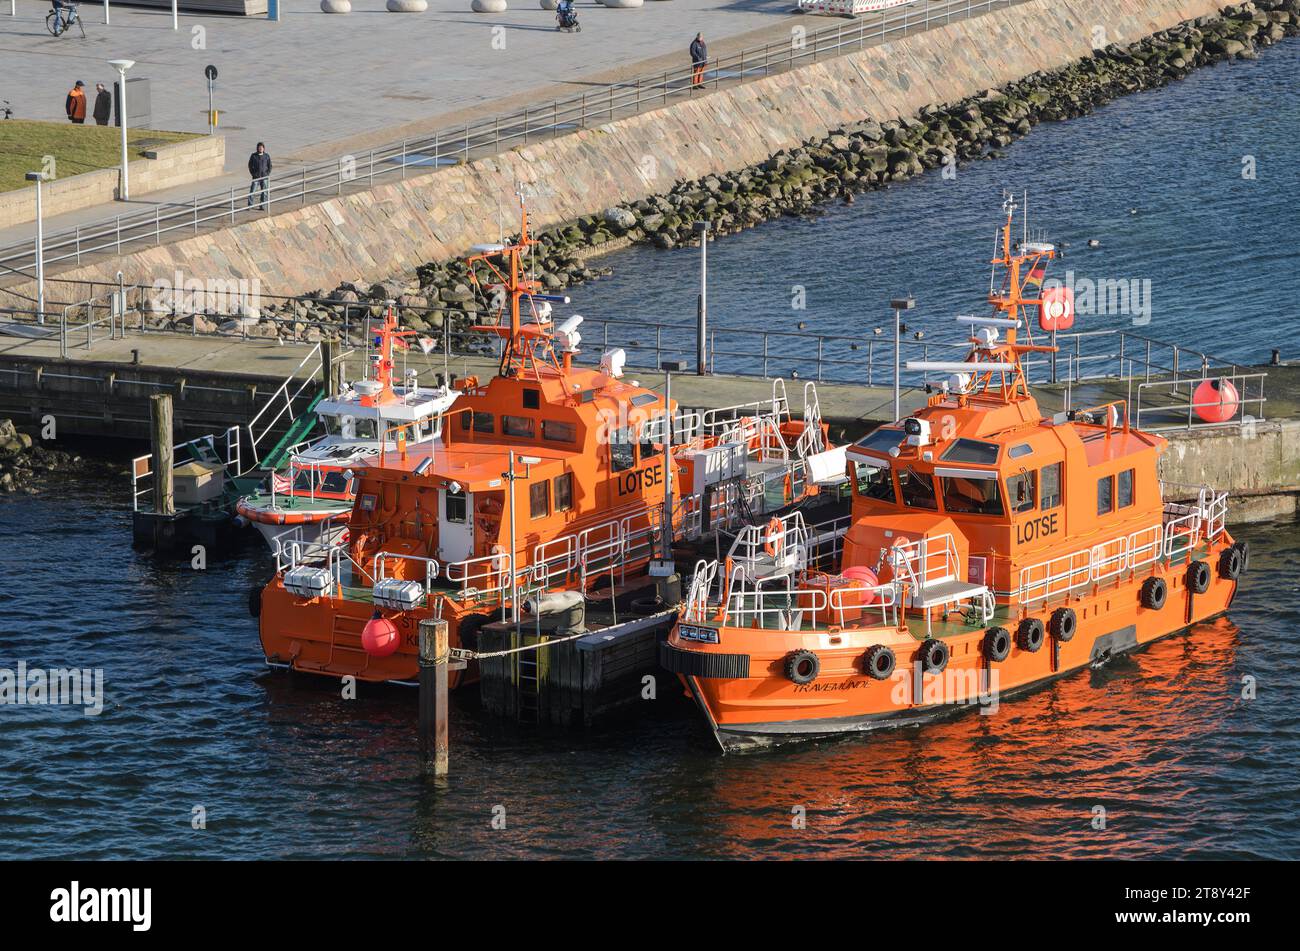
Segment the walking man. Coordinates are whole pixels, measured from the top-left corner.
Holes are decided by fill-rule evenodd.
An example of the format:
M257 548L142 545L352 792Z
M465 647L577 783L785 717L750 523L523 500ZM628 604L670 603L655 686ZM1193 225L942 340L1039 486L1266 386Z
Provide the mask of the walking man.
M701 33L697 33L694 41L690 44L689 51L692 60L693 70L692 86L702 86L704 74L708 59L707 47Z
M68 93L65 104L65 110L70 121L75 124L83 124L86 116L86 100L83 89L85 84L79 79Z
M100 126L107 126L112 110L112 97L106 90L104 84L98 82L96 87L97 93L93 113L96 124Z
M252 179L248 196L248 206L253 207L255 199L255 194L260 188L260 208L265 210L267 206L267 200L269 188L269 177L272 167L271 158L265 147L264 143L258 142L254 153L249 156L248 169Z

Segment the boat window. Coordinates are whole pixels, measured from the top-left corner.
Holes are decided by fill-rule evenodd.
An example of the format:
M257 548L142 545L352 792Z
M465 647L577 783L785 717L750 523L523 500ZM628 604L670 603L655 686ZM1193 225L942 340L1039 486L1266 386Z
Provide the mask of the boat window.
M495 416L489 412L465 410L461 415L461 427L463 431L469 431L472 425L474 432L491 434L495 431L494 422Z
M531 438L534 434L534 423L531 418L508 415L502 415L502 434L505 436L525 438Z
M536 483L531 484L529 488L530 500L530 517L534 519L543 518L549 515L549 481L543 480Z
M970 478L958 476L945 476L942 480L944 504L945 510L952 513L995 515L1003 515L998 479L994 478L988 479Z
M1105 515L1114 510L1114 476L1106 476L1097 481L1097 515Z
M554 478L554 505L557 512L567 511L573 508L572 498L573 476L569 471Z
M373 418L359 418L346 416L342 418L341 433L345 438L351 438L372 440L378 438L377 420Z
M1008 451L1009 458L1019 458L1033 452L1032 446L1027 443L1023 443L1011 447Z
M619 430L614 433L614 437L609 445L611 465L612 470L616 472L624 471L633 468L636 463L634 446L631 441L630 434L625 430Z
M1117 507L1122 508L1132 505L1134 501L1133 490L1134 470L1130 469L1119 473L1117 477Z
M543 419L541 428L543 439L552 441L571 442L576 441L576 425L571 422L566 422L548 419Z
M447 522L462 524L466 521L467 511L467 500L463 491L457 492L447 489L445 493L445 513Z
M891 448L897 447L903 439L904 433L900 428L879 428L856 442L856 445L865 449L881 453L885 453Z
M908 506L933 510L937 508L933 478L930 474L919 472L908 466L898 473L899 485L903 504Z
M997 461L999 448L998 444L963 438L959 438L943 452L940 458L946 462L992 465Z
M1040 509L1044 511L1057 507L1061 502L1061 485L1062 463L1059 462L1042 468L1041 475Z
M350 481L342 472L336 471L330 471L325 473L320 486L321 491L329 493L337 493L341 494L348 491Z
M338 417L332 415L322 414L319 417L326 435L338 435L341 429Z
M523 397L522 402L523 408L532 409L540 409L540 390L527 388L523 390Z
M854 459L856 489L859 496L896 504L896 499L892 477L888 467L872 465L871 463Z
M1007 481L1007 492L1008 500L1012 513L1018 513L1033 510L1036 502L1037 471L1028 471L1010 477Z

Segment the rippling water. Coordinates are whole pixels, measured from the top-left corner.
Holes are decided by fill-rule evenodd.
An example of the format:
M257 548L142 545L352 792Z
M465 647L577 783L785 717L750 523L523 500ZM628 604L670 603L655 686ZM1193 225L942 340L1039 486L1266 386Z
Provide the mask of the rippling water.
M1229 618L1203 624L1100 671L1079 673L1003 706L993 717L972 713L927 726L754 755L721 757L691 708L662 680L662 698L635 722L583 732L518 727L486 718L465 696L453 698L451 786L436 794L418 778L413 691L364 687L359 701L342 701L335 686L265 670L243 595L270 570L262 557L211 564L205 572L159 564L130 550L124 488L74 480L53 494L0 501L0 566L9 582L0 600L0 666L103 667L106 708L97 718L59 707L0 707L0 857L321 857L339 855L433 857L1108 856L1300 858L1295 776L1300 757L1300 652L1294 634L1300 620L1293 524L1241 528L1252 547L1252 568ZM1257 678L1258 699L1240 697L1245 676ZM207 829L191 830L194 807L206 810ZM807 829L790 827L795 806L806 809ZM496 806L505 807L506 830L490 828ZM1105 831L1090 826L1097 805L1107 810Z
M1050 278L1150 280L1150 323L1132 326L1134 315L1079 316L1074 330L1126 329L1240 362L1264 364L1275 346L1288 358L1300 357L1300 335L1278 324L1279 315L1294 320L1300 290L1294 197L1300 189L1300 101L1293 81L1300 72L1300 40L1290 39L1261 52L1260 59L1198 70L1181 83L1119 99L1083 119L1039 125L998 159L961 166L955 180L944 181L936 169L900 185L860 195L854 205L835 204L816 220L782 218L710 245L710 326L745 331L718 335L717 350L761 351L754 329L794 331L801 320L809 333L867 335L880 325L892 336L890 299L911 291L918 303L906 322L934 339L955 339L952 315L982 312L1003 189L1029 193L1030 225L1063 247L1064 257L1050 266ZM698 249L663 251L638 247L603 258L614 276L572 292L578 312L599 317L694 324ZM815 348L771 339L771 373L811 372ZM610 344L653 344L652 336L611 328ZM791 309L796 286L805 289L807 310ZM1254 158L1255 179L1242 178L1244 157ZM694 335L689 333L684 355L694 362ZM737 367L737 359L719 358L718 368ZM843 344L835 355L855 360Z
M667 684L641 719L584 733L520 728L485 718L465 696L452 701L452 783L436 793L418 779L413 691L364 687L360 701L342 701L335 685L266 671L244 593L271 572L264 556L210 564L206 571L159 563L132 552L125 476L110 484L74 477L36 496L0 498L0 666L103 667L107 708L96 718L69 708L0 706L0 857L321 857L341 855L433 857L1106 856L1300 858L1295 772L1300 761L1299 597L1294 524L1241 528L1253 549L1252 568L1230 617L1196 627L1099 671L1076 674L983 716L971 714L917 728L749 756L719 756L694 712ZM949 184L932 174L833 210L819 221L781 221L719 242L712 259L713 320L735 327L790 323L788 286L808 286L810 330L858 333L877 322L887 298L910 287L926 326L979 300L993 215L1003 186L1031 189L1035 220L1072 245L1066 264L1094 276L1151 276L1156 306L1150 333L1243 359L1263 359L1300 288L1293 235L1300 111L1291 81L1300 69L1300 44L1290 40L1254 62L1206 70L1167 90L1131 97L1077 122L1039 128L995 162L973 164ZM660 283L693 253L636 250L614 257L615 278L578 291L578 303L591 313L678 318L691 312L693 286ZM1260 179L1241 180L1240 159L1256 155ZM1258 699L1242 699L1243 677L1256 678ZM790 826L794 807L806 809L807 829ZM206 811L207 829L190 828L196 806ZM506 829L490 827L497 806L505 808ZM1106 829L1091 827L1098 806L1106 811Z

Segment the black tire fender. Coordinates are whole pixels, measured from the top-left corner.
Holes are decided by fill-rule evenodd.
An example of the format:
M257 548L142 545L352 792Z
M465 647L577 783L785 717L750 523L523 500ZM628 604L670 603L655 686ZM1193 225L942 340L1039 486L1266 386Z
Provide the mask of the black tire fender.
M260 618L263 590L262 586L256 585L249 589L247 603L248 611L251 617L256 618Z
M1140 603L1142 607L1153 610L1161 610L1166 604L1168 593L1168 586L1163 578L1153 577L1145 580L1140 591Z
M1219 560L1219 572L1220 576L1230 580L1236 580L1243 571L1243 559L1241 551L1234 545L1221 553Z
M1073 609L1067 607L1056 609L1051 616L1049 622L1049 631L1058 642L1064 643L1070 641L1074 636L1077 630L1077 615Z
M1035 618L1026 618L1019 623L1016 634L1016 643L1021 650L1031 653L1037 652L1042 646L1045 640L1046 633L1042 620Z
M934 674L942 673L950 660L950 651L948 645L938 638L930 638L923 642L918 651L917 657L921 664L924 672Z
M863 671L876 680L885 680L893 674L896 663L894 652L885 645L874 645L863 655Z
M1203 561L1193 561L1187 568L1185 583L1194 594L1202 594L1207 591L1211 580L1211 572L1208 564ZM1228 549L1229 553L1233 549Z
M1010 653L1012 642L1011 634L1004 627L993 627L986 631L983 641L983 654L989 661L998 662L1005 660Z
M783 666L785 676L795 684L803 685L813 682L820 672L820 662L816 653L805 649L800 649L787 654L784 659Z

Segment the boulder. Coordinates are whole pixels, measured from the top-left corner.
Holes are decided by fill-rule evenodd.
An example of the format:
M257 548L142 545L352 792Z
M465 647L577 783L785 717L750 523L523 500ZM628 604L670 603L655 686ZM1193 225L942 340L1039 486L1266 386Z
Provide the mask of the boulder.
M320 7L321 11L328 14L343 14L350 13L352 9L350 0L321 0Z
M615 9L641 8L645 0L603 0L604 5L608 8Z
M507 4L506 0L472 0L471 5L472 11L478 13L502 13L507 11Z
M603 213L604 221L620 230L625 231L636 225L636 217L630 210L615 206L606 209Z
M400 13L413 13L426 12L428 5L426 0L387 0L386 7L389 12Z
M557 9L557 0L539 0L539 5L542 10L553 11Z

